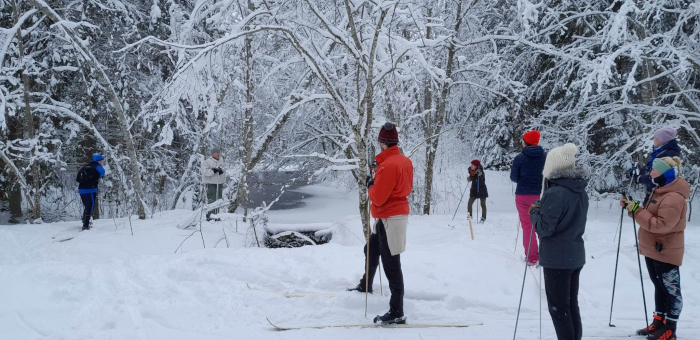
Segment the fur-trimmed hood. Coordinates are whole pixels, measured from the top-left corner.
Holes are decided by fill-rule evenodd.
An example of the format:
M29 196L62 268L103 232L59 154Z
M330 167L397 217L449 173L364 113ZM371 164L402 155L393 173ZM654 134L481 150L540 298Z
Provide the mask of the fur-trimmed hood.
M559 170L552 172L549 177L544 179L544 186L543 191L552 186L556 185L565 187L574 192L585 192L588 182L590 174L587 170L580 166L575 166L574 168Z

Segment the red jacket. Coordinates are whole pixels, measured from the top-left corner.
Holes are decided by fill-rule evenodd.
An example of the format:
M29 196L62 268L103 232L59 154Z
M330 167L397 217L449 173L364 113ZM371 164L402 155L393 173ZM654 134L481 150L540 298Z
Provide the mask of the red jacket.
M413 178L413 166L410 159L401 154L397 146L393 146L385 150L376 156L376 160L379 165L374 178L374 184L368 191L371 202L370 210L373 218L386 218L399 215L408 215L410 211L409 205L407 197L412 191Z

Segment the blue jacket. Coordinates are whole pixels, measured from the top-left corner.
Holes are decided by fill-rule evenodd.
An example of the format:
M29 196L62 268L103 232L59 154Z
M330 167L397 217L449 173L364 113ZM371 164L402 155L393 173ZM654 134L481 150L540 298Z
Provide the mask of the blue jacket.
M542 191L543 174L542 174L547 155L543 148L539 146L528 146L523 149L522 153L515 157L511 170L510 177L512 181L517 183L516 195L539 195Z
M90 179L84 182L79 184L78 189L79 194L84 194L95 193L99 190L97 189L100 178L104 177L105 171L103 166L94 161L87 164L83 167L88 174L92 177Z
M638 179L638 183L646 184L647 190L647 195L652 191L655 186L654 185L649 174L651 172L652 168L653 161L657 158L670 157L680 157L681 150L676 139L675 139L661 146L656 148L652 153L650 158L645 168L641 169L641 173Z

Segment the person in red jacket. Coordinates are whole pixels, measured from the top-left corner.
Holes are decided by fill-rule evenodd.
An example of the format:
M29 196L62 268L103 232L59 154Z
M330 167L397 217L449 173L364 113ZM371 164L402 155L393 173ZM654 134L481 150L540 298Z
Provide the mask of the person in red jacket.
M350 290L365 292L366 286L371 293L373 279L381 258L385 274L388 280L391 293L390 308L387 313L374 319L374 323L391 324L404 324L406 320L403 308L404 285L400 259L400 254L405 251L408 217L410 210L407 196L411 194L413 182L413 166L411 161L401 153L397 145L399 141L397 129L393 123L387 123L381 128L378 139L382 152L375 157L378 164L374 180L368 176L367 181L368 194L371 201L370 210L375 222L369 242L365 248L365 255L369 265L369 270L362 278L358 286Z

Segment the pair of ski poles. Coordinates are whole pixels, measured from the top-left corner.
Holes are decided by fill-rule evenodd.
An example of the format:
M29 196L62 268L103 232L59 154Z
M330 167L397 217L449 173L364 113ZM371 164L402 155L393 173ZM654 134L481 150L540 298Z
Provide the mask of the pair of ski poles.
M366 261L365 284L365 291L366 295L365 308L365 317L367 317L368 309L369 280L369 255L370 247L369 245L370 241L370 237L372 226L368 226L367 230L366 241ZM380 293L383 297L383 288L382 277L381 260L378 265L379 278L380 282ZM374 178L374 165L370 165L370 171L371 177Z
M516 321L513 340L515 340L517 335L517 331L519 319L519 316L522 304L522 298L523 300L525 282L527 274L527 268L529 264L526 258L526 265L524 271L520 297L518 309L516 317ZM540 340L542 337L542 295L541 297L542 291L540 286L540 299L539 312L540 316L539 320L540 326L539 324ZM534 232L534 226L533 226L530 233L527 252L527 256L529 257L531 249L532 244L532 240ZM516 248L517 246L517 235L516 237ZM540 285L542 284L540 281Z
M616 327L612 323L612 317L616 284L616 280L618 269L619 257L621 244L622 228L623 220L626 207L622 207L621 212L618 236L618 243L614 276L611 302L611 306L609 322L609 327ZM643 280L641 262L639 251L639 247L635 215L635 212L632 212L632 217L637 255L641 287L643 300L646 325L649 325L648 317L646 300ZM630 191L634 176L631 177L627 192ZM624 198L629 202L630 199L625 192L623 194ZM637 164L635 163L635 168Z

